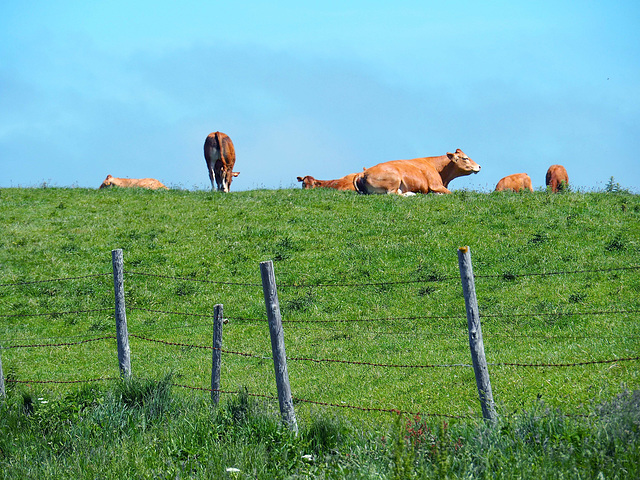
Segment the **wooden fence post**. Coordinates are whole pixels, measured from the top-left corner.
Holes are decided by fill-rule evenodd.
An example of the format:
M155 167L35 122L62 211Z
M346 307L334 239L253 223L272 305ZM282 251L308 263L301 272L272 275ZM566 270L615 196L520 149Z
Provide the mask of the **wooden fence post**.
M112 250L112 258L115 298L115 313L117 336L118 358L121 375L125 378L131 377L130 350L126 314L124 288L124 270L123 253L121 249Z
M0 398L4 398L6 394L4 377L2 365L1 354L0 357ZM0 347L0 354L2 349Z
M278 299L274 270L272 261L260 262L260 266L265 302L268 318L277 388L279 403L282 419L289 429L298 434L298 427L295 415L288 375L282 322Z
M478 391L484 419L494 423L497 419L483 343L481 326L474 281L470 252L468 246L458 248L459 266L467 315L469 335L469 342Z
M223 305L218 304L214 306L213 341L212 360L211 390L212 388L211 396L213 404L217 406L219 402L220 390L221 357L222 339L223 317Z

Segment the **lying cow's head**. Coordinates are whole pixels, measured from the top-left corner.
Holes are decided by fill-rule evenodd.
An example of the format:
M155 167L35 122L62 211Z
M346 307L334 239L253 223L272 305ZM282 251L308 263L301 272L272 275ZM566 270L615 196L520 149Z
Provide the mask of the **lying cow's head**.
M311 189L316 187L320 184L319 183L315 178L311 176L308 176L300 177L298 175L297 180L302 183L302 188L305 189Z
M447 153L447 157L457 166L458 172L458 176L468 175L472 173L477 174L481 169L480 165L471 159L463 152L458 148L455 153Z
M113 179L112 175L109 174L99 188L103 188L110 187L112 184L112 179Z

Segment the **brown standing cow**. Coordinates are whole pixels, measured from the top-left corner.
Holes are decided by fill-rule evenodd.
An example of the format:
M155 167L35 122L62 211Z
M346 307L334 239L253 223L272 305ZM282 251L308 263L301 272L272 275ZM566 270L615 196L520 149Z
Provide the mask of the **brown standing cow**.
M167 187L157 180L152 178L135 179L123 178L119 178L108 175L99 188L101 189L113 186L122 187L143 188L155 190L158 189L169 189Z
M515 192L519 192L521 190L528 190L533 192L532 184L531 179L526 173L520 173L507 176L501 179L496 186L495 191L499 191L510 190Z
M564 166L555 164L549 167L546 176L546 185L551 187L552 192L557 193L561 191L565 190L569 183L568 176L567 172Z
M208 170L212 188L213 190L215 181L218 191L229 192L232 178L238 176L240 172L233 172L233 168L236 160L234 147L232 141L226 134L219 132L213 132L207 136L204 145L204 154Z
M460 176L464 176L479 172L481 167L458 148L456 152L434 157L424 157L407 160L397 160L381 163L365 170L357 175L354 180L354 186L358 192L370 194L381 193L395 193L405 195L416 193L421 193L425 194L430 192L446 194L451 193L447 188L450 181Z

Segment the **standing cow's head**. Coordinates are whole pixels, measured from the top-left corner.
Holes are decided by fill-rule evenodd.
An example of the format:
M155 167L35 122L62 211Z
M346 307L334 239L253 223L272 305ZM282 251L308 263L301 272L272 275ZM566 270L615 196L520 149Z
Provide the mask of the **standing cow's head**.
M231 182L233 178L238 176L240 172L225 171L222 169L215 169L215 179L218 191L229 193L230 189Z
M462 176L472 174L472 173L477 174L481 169L480 165L471 159L461 150L457 149L455 153L447 153L447 157L456 165L457 169L457 176Z

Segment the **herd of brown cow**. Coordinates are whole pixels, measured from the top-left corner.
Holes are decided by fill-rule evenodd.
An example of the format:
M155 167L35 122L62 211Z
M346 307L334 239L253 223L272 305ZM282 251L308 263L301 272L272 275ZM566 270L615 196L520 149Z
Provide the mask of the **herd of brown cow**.
M481 167L458 148L455 153L432 157L423 157L411 159L387 161L334 180L318 180L311 176L296 177L304 189L317 188L327 188L356 191L363 194L393 194L408 195L433 193L442 194L452 193L447 187L452 180L458 177L478 173ZM204 146L204 154L212 188L225 192L229 192L232 179L240 173L232 171L236 161L234 145L226 133L214 132L207 136ZM112 186L157 189L168 189L157 180L149 178L141 179L130 179L116 178L109 175L99 188ZM525 172L506 176L498 182L495 191L503 191L508 190L516 192L523 190L533 191L531 179ZM548 170L546 176L546 184L555 193L564 190L569 183L566 169L561 165L552 165Z
M479 172L481 167L459 149L455 152L436 157L424 157L407 160L396 160L381 163L357 173L350 174L335 180L318 180L311 176L297 177L298 182L302 182L302 188L307 189L321 187L357 191L364 194L393 193L404 195L412 195L416 193L452 193L446 187L455 178ZM516 192L523 190L533 191L531 179L527 173L519 173L504 177L498 183L494 191L503 191L508 190ZM569 182L566 170L562 165L553 165L547 170L546 183L555 194L567 187Z

